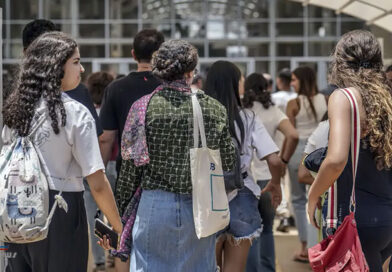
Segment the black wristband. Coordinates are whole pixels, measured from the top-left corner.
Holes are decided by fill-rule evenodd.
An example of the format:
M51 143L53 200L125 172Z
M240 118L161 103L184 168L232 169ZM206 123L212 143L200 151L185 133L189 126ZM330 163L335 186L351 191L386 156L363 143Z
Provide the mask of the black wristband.
M281 157L281 161L286 164L290 163L288 162L290 161L287 161Z

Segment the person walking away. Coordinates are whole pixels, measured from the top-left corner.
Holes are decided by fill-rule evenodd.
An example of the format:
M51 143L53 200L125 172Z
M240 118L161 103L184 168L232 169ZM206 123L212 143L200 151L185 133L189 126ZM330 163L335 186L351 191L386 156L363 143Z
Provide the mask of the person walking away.
M151 59L153 54L160 46L164 41L164 37L162 33L154 29L144 29L137 33L134 39L133 44L132 55L137 63L137 71L132 71L126 76L112 82L105 90L99 117L104 131L99 140L101 153L106 166L113 152L113 148L117 143L117 149L120 150L121 139L126 119L129 111L133 103L139 98L152 92L161 82L151 73ZM129 263L122 263L119 258L115 258L115 265L117 272L125 272L129 271ZM116 161L116 170L118 175L121 165L121 156L119 152Z
M109 183L103 171L104 167L100 154L94 119L85 107L67 96L65 91L75 88L80 82L80 75L84 70L80 63L80 56L76 42L61 32L49 32L40 36L27 48L22 64L18 85L6 102L4 109L4 118L3 141L5 146L11 143L16 136L25 137L39 117L46 116L44 122L39 126L31 137L38 153L49 184L49 209L53 205L56 195L62 190L62 197L68 205L68 213L60 208L55 209L47 238L38 242L22 244L8 243L8 250L14 258L8 258L7 271L87 271L88 247L87 222L83 198L83 176L87 177L92 193L97 203L117 233L121 233L122 226Z
M132 106L126 124L122 139L122 154L123 160L117 186L116 197L122 214L139 186L143 189L132 233L131 271L216 271L215 250L215 234L198 240L193 217L191 172L189 151L193 146L193 112L190 86L198 60L197 49L187 42L180 40L172 40L162 44L152 59L152 73L162 80L162 84L151 94L140 99ZM228 128L225 108L218 101L199 91L197 97L202 111L208 148L220 151L223 171L230 171L234 168L235 152ZM140 148L142 145L149 148Z
M267 91L267 81L261 74L253 73L246 78L245 83L245 92L243 102L244 107L251 109L254 113L256 118L262 122L270 136L274 138L276 132L280 131L287 140L286 150L282 151L280 156L282 161L288 161L295 150L298 140L298 134L295 129L286 116L271 100L271 93ZM260 197L258 205L259 212L263 223L263 230L259 238L253 242L249 253L246 270L250 272L255 271L275 271L275 250L273 232L273 224L275 211L271 205L271 201L269 193L263 193ZM262 190L272 177L266 162L258 160L254 151L251 170L252 175L257 182ZM282 174L285 174L285 168L282 168Z
M392 135L392 105L391 84L383 70L382 51L376 37L370 32L363 30L355 30L345 34L338 43L333 54L330 72L331 82L341 88L349 88L358 102L360 123L360 143L355 189L355 201L356 205L355 218L362 249L371 272L382 272L382 266L386 259L392 255L392 149L391 141ZM349 154L352 122L351 117L351 106L349 101L342 90L337 90L330 96L328 108L330 128L328 151L327 155L319 170L318 174L309 191L308 214L313 226L316 225L313 218L314 212L320 195L330 187L341 174L347 164L351 169L351 159ZM337 215L344 218L349 213L349 207L351 190L347 190L347 196L339 201L338 208L343 204L344 210ZM344 180L344 184L338 181L338 193L341 188L352 188L352 177L351 180Z
M88 185L84 180L85 186L84 200L86 208L87 220L89 225L90 233L90 245L93 254L95 266L94 271L105 271L105 253L103 249L99 246L97 242L99 241L94 232L95 218L97 211L97 205L94 200L93 196ZM105 89L110 82L114 80L114 78L110 73L106 72L96 72L87 76L87 88L93 102L96 110L98 114L101 106L103 94ZM109 161L106 167L105 172L108 179L111 185L112 190L114 190L114 185L116 177L115 169L115 165L110 165L115 163L115 161ZM102 220L102 214L98 217Z
M292 74L292 80L291 85L298 94L298 97L289 101L287 107L286 113L290 121L296 128L299 135L299 142L295 152L287 165L288 167L291 185L291 199L295 217L296 226L298 230L301 246L300 251L294 255L294 260L301 262L308 262L307 245L307 224L306 211L305 207L307 202L306 189L305 184L298 183L298 170L303 154L304 149L308 138L316 128L326 112L327 108L326 98L318 92L316 81L316 76L314 70L308 67L304 66L295 69Z
M256 183L253 178L250 170L252 158L255 151L258 160L266 160L272 175L271 182L270 180L262 192L271 192L271 204L275 209L281 200L280 177L282 164L277 154L279 150L271 138L263 124L256 118L254 113L247 109L243 109L240 100L240 96L244 94L244 79L239 68L232 63L225 61L217 61L210 68L206 78L205 93L215 98L224 105L228 113L229 125L231 137L238 142L241 150L241 172L244 179L244 188L240 190L235 190L229 193L230 223L227 229L219 233L216 248L216 256L218 264L222 271L226 272L237 271L245 271L249 250L252 241L260 235L261 231L261 220L258 208L258 199L261 193L261 189Z

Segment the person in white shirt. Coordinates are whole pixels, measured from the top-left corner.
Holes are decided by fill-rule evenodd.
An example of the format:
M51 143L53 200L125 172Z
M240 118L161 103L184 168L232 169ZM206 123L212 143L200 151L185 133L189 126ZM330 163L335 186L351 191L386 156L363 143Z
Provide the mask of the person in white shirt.
M298 182L298 169L302 160L304 148L308 138L316 128L324 116L327 110L327 106L326 97L318 92L315 73L313 69L304 66L297 68L293 71L291 85L298 94L298 97L289 101L287 106L286 113L292 123L297 129L299 136L299 142L296 150L288 164L291 186L291 200L301 244L301 248L299 252L294 255L294 261L308 262L307 245L307 232L308 224L306 212L306 208L307 198L305 185Z
M272 101L278 108L284 112L286 112L287 103L292 99L294 99L297 97L297 93L292 89L290 85L291 81L291 71L287 68L283 68L279 73L277 78L276 79L276 84L278 91L273 93L272 94Z
M241 156L240 160L241 168L241 172L244 179L244 187L229 201L230 215L230 223L227 229L220 233L216 245L216 255L218 266L224 269L224 271L243 271L245 270L249 249L252 241L260 235L262 229L261 220L258 209L258 199L262 192L260 188L255 182L251 174L250 168L254 153L259 160L266 160L271 170L272 178L266 186L263 192L271 192L271 205L275 207L281 202L280 175L282 164L277 154L279 150L268 133L265 127L255 116L253 112L247 109L242 109L241 105L240 96L243 92L244 88L244 79L239 69L233 63L225 61L217 61L211 66L207 75L205 90L206 94L210 95L224 105L228 112L228 120L231 136L238 142L241 149Z
M45 121L40 125L32 136L32 140L41 158L41 162L49 183L49 205L53 205L55 196L59 191L63 191L62 196L68 205L68 212L57 208L50 224L48 238L38 242L25 244L8 244L10 252L15 253L16 258L8 258L8 271L86 271L88 256L88 232L85 207L83 201L83 177L87 178L93 196L99 207L105 215L115 231L121 233L122 225L109 183L104 173L104 167L100 153L94 120L88 109L83 105L68 97L65 91L75 88L80 82L80 74L85 71L80 62L79 50L75 41L63 33L59 32L49 32L42 35L31 44L26 51L22 64L19 83L6 102L4 108L4 127L2 137L5 145L10 144L15 136L24 136L29 135L32 124L40 117L45 116ZM105 249L110 248L106 239L101 244Z
M286 139L286 146L280 155L283 161L288 161L295 150L298 140L298 134L295 129L286 116L271 100L271 94L267 90L267 81L261 74L253 73L246 78L245 83L245 92L243 102L244 107L251 109L254 113L256 119L263 123L269 135L273 138L278 130L282 132ZM269 194L261 194L258 207L263 224L263 231L259 239L255 240L250 250L247 263L247 271L275 271L275 257L273 232L274 210L270 204L270 198ZM252 175L262 190L272 177L266 162L258 160L254 154L251 169Z

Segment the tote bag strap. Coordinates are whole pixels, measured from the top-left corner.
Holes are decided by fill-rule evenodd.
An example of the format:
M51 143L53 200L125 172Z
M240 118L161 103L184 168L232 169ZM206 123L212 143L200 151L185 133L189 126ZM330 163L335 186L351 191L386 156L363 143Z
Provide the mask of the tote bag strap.
M199 132L200 134L202 145L202 147L206 148L207 147L206 140L204 123L203 119L202 112L199 102L197 98L197 90L192 90L192 96L191 94L192 99L193 117L193 132L194 144L194 148L198 148L199 146Z
M359 154L360 140L360 119L358 103L352 90L346 88L342 90L348 99L350 103L351 107L351 150L352 166L353 180L353 184L350 202L350 211L355 213L356 207L355 191L356 177L358 161Z

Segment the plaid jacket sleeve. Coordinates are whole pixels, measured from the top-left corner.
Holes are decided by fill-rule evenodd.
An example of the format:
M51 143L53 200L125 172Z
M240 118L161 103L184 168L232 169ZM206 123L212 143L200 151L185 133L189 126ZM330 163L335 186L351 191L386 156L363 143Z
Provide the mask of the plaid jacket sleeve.
M116 200L120 215L121 217L125 210L132 196L140 184L143 171L143 167L135 167L133 160L123 160L122 163L119 175L116 186L115 198Z

